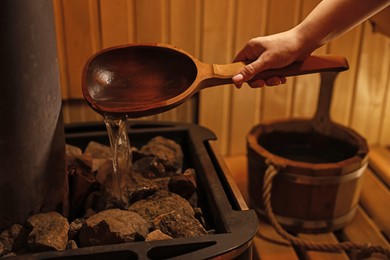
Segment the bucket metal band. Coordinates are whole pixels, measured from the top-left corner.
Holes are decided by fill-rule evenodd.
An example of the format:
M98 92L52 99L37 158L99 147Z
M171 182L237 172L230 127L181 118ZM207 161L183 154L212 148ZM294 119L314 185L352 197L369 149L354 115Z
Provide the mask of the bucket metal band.
M346 182L350 181L354 179L357 179L362 176L365 170L368 163L365 163L363 166L356 170L350 173L336 176L311 176L303 175L292 173L282 173L278 175L280 178L286 181L297 184L310 185L336 185L342 182Z
M333 230L341 228L347 224L354 216L357 210L357 206L353 207L348 213L342 216L335 218L331 219L315 220L310 220L298 219L279 215L275 214L277 221L282 225L295 228L307 230ZM266 214L263 210L256 206L254 206L255 211L262 216L266 218ZM250 203L253 205L255 203Z

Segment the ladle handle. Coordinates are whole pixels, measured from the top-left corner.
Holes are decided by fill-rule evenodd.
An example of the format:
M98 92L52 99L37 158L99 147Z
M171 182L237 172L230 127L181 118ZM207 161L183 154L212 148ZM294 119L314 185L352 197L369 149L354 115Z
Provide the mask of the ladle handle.
M332 55L312 55L308 57L308 58L301 62L295 62L288 66L282 68L266 70L256 75L252 80L259 79L267 79L274 76L280 76L285 77L316 73L330 71L338 72L343 71L348 69L349 67L347 60L342 56ZM229 79L242 70L242 69L246 64L243 62L238 62L234 63L221 65L213 64L214 74L215 78L226 79L230 82L225 83L229 83L233 82Z
M338 72L322 72L321 75L321 82L317 105L317 109L315 114L312 120L312 124L315 130L319 133L326 135L330 135L332 128L332 123L330 115L330 110L333 93L336 77L338 76Z

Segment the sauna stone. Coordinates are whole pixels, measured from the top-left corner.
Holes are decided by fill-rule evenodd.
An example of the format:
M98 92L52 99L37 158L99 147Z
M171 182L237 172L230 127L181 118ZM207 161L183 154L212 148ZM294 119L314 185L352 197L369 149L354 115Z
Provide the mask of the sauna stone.
M138 201L130 206L128 210L134 211L138 213L148 221L153 223L154 219L161 215L166 214L173 211L177 211L194 217L195 213L192 207L187 200L176 194L164 190L160 190L155 193L151 196L146 199Z
M195 217L202 225L204 227L208 230L210 227L207 226L206 222L202 209L199 207L194 207L195 215Z
M66 145L66 156L70 156L68 157L82 155L82 151L79 147L67 144Z
M94 141L90 141L84 151L85 154L91 154L92 157L95 158L105 159L110 158L112 157L111 148L108 146Z
M135 212L117 209L110 209L108 210L102 211L90 217L86 221L86 225L80 232L80 246L87 246L104 245L144 240L149 232L151 225L137 213Z
M124 200L118 203L117 199L115 199L115 194L113 188L112 190L111 177L113 175L108 175L104 185L101 186L103 190L90 193L85 203L85 212L87 209L91 209L95 211L102 211L102 210L120 206L120 208L125 209L131 204L135 202L146 198L154 193L159 190L168 190L169 178L160 178L152 179L144 178L141 173L135 172L131 173L123 176L122 187L122 191Z
M69 240L67 243L66 249L76 249L78 248L77 243L73 240Z
M95 177L92 171L92 158L90 154L83 154L81 155L71 156L67 156L67 165L69 180L69 191L71 211L74 212L79 212L83 207L86 198L93 188L96 182Z
M145 145L141 148L141 152L145 153L147 155L153 155L160 159L163 163L168 171L181 172L183 161L183 153L179 144L172 140L165 138L161 136L158 136L153 138Z
M106 194L104 197L104 193L100 191L94 191L89 194L85 202L84 209L84 217L87 217L92 215L96 213L97 212L107 209L107 200L109 200L109 197L108 199Z
M145 241L149 241L162 240L173 239L172 237L162 232L162 231L158 229L149 233L146 238Z
M68 174L71 176L75 175L78 176L83 176L88 179L89 179L94 182L94 178L92 175L92 156L89 154L83 154L81 155L67 156L67 164Z
M159 185L153 180L146 178L145 178L140 174L136 172L132 172L130 175L126 175L128 179L132 179L132 181L128 180L130 181L124 182L127 184L125 188L127 195L129 203L132 203L141 199L144 199L159 190Z
M24 227L23 226L18 224L15 224L10 227L2 232L0 235L0 247L2 246L2 249L0 248L0 255L6 254L12 252L16 252L23 249L25 247L27 235L28 235L28 230Z
M153 180L145 178L139 173L135 172L131 172L130 174L124 174L122 177L122 193L125 200L118 203L115 198L115 193L112 187L112 175L109 175L103 187L102 197L106 204L105 208L121 207L119 208L125 209L131 204L139 200L146 198L157 191L159 188L157 184Z
M158 158L154 156L146 156L134 162L132 166L132 169L140 173L146 178L153 179L151 178L165 177L171 175L169 171L166 170L165 166L162 161Z
M47 213L40 213L32 216L28 218L27 222L29 226L32 230L29 234L27 238L27 244L29 248L33 251L40 251L61 250L65 249L68 241L68 237L69 225L68 220L60 214L56 212L49 212Z
M208 233L196 218L192 215L187 214L183 211L177 210L178 211L173 211L163 214L159 216L154 219L153 223L155 227L160 229L163 233L167 234L174 238L180 238L200 236L207 235Z
M196 191L197 187L195 177L195 173L194 169L187 169L182 175L178 175L174 176L171 177L168 184L168 188L170 191L179 195L186 199L189 199Z
M172 177L162 177L164 178L159 178L153 179L153 182L158 186L158 190L167 190L167 191L169 190L168 185L171 178Z
M101 158L93 158L92 161L92 169L91 169L95 176L104 163L106 163L107 160L110 160L112 164L112 160L111 159Z
M86 226L86 223L84 219L82 218L78 218L74 220L70 223L68 234L68 239L71 240L78 240L78 236L82 228Z
M99 184L104 185L109 175L110 177L113 173L113 161L110 159L104 159L104 161L100 164L95 176L96 180Z
M97 213L98 212L91 209L87 209L83 217L86 219L93 215Z

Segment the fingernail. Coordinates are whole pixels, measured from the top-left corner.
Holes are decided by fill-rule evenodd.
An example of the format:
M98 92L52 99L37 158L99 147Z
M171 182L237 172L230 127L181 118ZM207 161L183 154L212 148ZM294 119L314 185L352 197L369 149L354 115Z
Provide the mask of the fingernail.
M243 81L244 76L242 74L239 74L235 75L232 79L233 81L237 83L241 83L242 79Z

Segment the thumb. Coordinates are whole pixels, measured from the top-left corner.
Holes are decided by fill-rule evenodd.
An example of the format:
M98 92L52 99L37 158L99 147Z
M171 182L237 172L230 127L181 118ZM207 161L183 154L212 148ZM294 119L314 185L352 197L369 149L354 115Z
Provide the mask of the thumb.
M257 74L261 72L270 68L269 62L268 62L263 58L262 54L257 60L253 62L248 64L238 73L232 78L234 84L239 87L240 86L245 82L249 81L250 80Z

